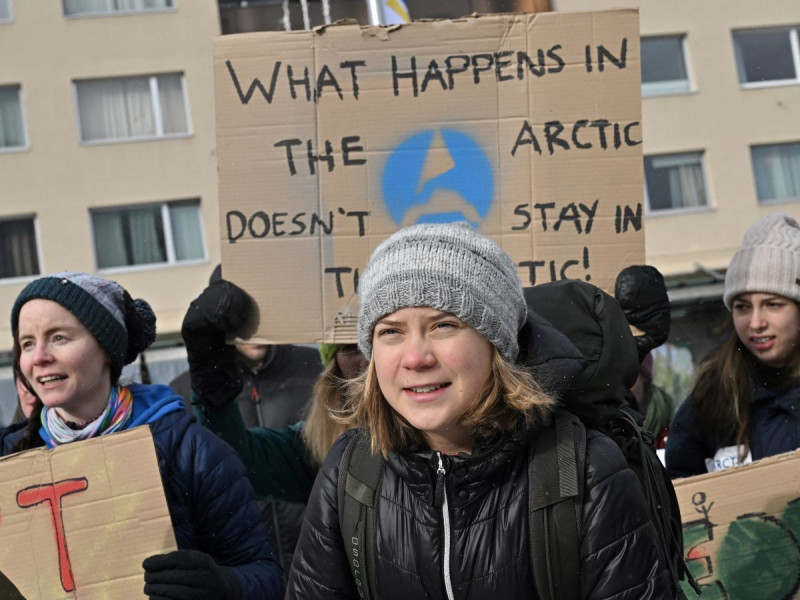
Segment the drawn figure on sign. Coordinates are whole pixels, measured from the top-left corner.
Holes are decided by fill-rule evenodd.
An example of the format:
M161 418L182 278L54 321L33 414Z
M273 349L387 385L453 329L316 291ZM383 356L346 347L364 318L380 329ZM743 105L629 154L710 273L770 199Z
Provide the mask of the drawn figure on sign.
M741 514L730 522L714 556L706 549L714 539L715 524L710 516L715 502L707 502L706 493L698 492L691 498L696 510L702 518L684 523L684 538L686 550L686 563L702 588L702 600L746 600L752 598L765 598L787 600L794 599L800 588L800 498L788 502L783 513L777 516L761 512ZM688 599L697 597L685 583L683 587Z
M443 129L438 131L428 130L411 136L397 146L387 160L382 176L382 193L389 215L397 225L405 226L417 223L439 223L466 220L476 227L488 215L494 196L494 178L492 168L485 152L475 140L465 133L449 129Z
M687 567L701 588L703 600L727 600L728 597L723 584L717 577L714 566L714 560L706 545L714 540L714 535L717 525L711 521L710 514L714 502L707 503L705 493L699 492L692 497L695 512L701 517L691 521L687 515L683 525L684 537L685 559ZM685 580L682 584L683 591L690 597L695 593Z

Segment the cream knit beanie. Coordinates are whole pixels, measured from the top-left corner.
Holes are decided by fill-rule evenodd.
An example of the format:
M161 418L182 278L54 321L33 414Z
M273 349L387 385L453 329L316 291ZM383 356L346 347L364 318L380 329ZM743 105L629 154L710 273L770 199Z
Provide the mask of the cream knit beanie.
M360 305L358 327L360 348L366 357L371 358L373 329L379 319L401 308L423 306L453 314L485 336L507 360L514 361L518 354L517 336L526 319L527 310L516 266L507 253L491 240L477 233L466 222L447 224L419 224L402 229L380 244L374 251L364 272L359 280L358 290Z
M780 213L773 213L763 217L751 225L746 232L741 246L732 258L726 274L723 300L726 307L730 310L733 301L738 295L751 292L772 293L800 302L800 226L793 217Z

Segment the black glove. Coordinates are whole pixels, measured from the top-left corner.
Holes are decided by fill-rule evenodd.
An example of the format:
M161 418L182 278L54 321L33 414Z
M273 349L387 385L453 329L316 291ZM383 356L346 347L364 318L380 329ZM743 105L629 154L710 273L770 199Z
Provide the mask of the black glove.
M243 383L235 346L226 343L226 335L239 329L246 321L251 309L251 299L242 289L227 281L217 280L211 284L191 303L183 321L181 332L187 351L192 389L203 402L213 406L221 406L234 400L240 393Z
M156 555L146 558L142 564L145 571L144 594L152 600L239 600L241 596L240 580L231 569L217 565L210 555L194 550L178 550L170 553Z
M622 308L628 323L642 331L644 335L635 336L640 362L645 358L650 351L664 343L668 337L671 323L670 304L666 286L662 275L655 267L644 265L635 265L623 269L617 277L615 287L615 296Z

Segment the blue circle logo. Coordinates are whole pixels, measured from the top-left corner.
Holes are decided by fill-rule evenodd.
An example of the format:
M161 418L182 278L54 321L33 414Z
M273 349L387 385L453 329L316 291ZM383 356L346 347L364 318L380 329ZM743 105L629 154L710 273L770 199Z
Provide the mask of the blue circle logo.
M484 151L474 139L465 133L448 129L430 130L415 134L401 142L391 153L384 168L382 179L382 194L389 214L396 225L405 226L416 223L439 223L466 220L475 226L488 215L494 197L494 179L491 165Z

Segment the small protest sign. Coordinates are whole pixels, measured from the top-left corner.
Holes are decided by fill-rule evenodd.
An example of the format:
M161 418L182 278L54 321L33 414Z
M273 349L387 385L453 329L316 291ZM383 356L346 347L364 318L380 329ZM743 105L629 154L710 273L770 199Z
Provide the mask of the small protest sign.
M746 465L695 477L675 480L675 489L680 505L683 527L685 560L688 568L700 586L702 600L719 600L739 598L779 598L787 600L800 599L800 450L768 458ZM699 598L688 584L683 585L687 598Z
M51 451L41 448L0 458L0 597L33 600L75 600L143 598L144 575L141 563L145 557L177 549L163 489L152 436L148 427L138 427L128 431L62 446Z

